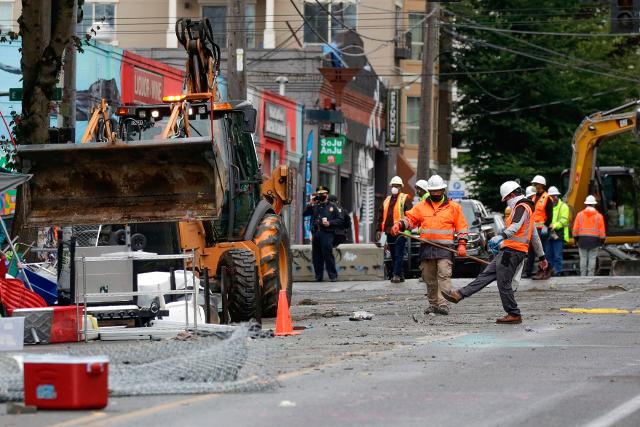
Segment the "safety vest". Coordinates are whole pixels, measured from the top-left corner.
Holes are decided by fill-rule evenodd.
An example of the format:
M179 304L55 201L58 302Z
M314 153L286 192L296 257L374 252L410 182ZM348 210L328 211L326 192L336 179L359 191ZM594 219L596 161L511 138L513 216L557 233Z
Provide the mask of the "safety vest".
M399 193L397 200L394 206L393 213L393 222L395 223L404 218L404 211L405 203L408 197L408 195L404 193ZM383 203L383 215L381 227L381 231L384 232L384 228L386 223L389 207L391 199L391 196L387 196Z
M407 212L405 220L409 222L409 229L419 226L420 237L439 244L448 245L453 245L456 232L458 235L458 239L462 241L466 241L468 237L468 227L460 205L450 200L446 200L435 207L429 199L420 203Z
M573 228L573 236L584 237L589 236L603 239L606 237L604 220L603 215L596 211L596 212L589 214L585 213L586 209L579 212L576 217Z
M514 233L514 235L502 242L502 246L507 248L526 253L528 250L533 230L535 226L531 207L526 203L522 203L515 206L520 206L524 207L529 218L529 220L524 222L520 228ZM506 222L507 227L511 226L516 209L514 208L511 213Z
M569 239L569 228L568 224L569 218L569 206L560 199L559 198L557 204L554 206L553 211L552 228L558 230L561 226L563 230L563 240L568 243Z
M549 199L547 192L543 192L540 196L538 200L535 204L535 209L533 213L533 217L535 224L536 228L541 228L544 226L547 219L546 212L546 205Z

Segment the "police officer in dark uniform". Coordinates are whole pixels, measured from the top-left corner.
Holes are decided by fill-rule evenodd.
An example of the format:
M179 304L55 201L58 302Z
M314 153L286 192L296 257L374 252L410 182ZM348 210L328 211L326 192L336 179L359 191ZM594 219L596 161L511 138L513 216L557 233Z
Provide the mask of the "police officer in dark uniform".
M325 266L329 277L332 282L337 281L337 273L335 264L335 260L332 250L335 230L343 226L343 220L338 206L328 200L329 192L328 188L323 186L318 186L310 202L304 209L303 216L311 216L312 244L312 256L316 281L322 281Z

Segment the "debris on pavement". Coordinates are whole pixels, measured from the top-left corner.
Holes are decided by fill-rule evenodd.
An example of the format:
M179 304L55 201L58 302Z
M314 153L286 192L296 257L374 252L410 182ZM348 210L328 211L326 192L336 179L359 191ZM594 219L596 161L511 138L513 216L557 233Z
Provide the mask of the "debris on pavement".
M297 306L314 306L319 304L318 301L309 298L305 298L298 302Z
M296 403L292 401L286 400L282 400L279 404L278 406L281 407L296 407Z
M353 313L349 319L349 320L354 321L369 320L373 319L373 314L366 311L355 311L357 312L353 312Z

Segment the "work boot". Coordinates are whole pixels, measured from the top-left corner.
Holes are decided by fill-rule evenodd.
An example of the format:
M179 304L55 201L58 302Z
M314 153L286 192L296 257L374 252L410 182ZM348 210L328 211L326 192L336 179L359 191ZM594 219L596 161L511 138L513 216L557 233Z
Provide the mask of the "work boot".
M424 310L424 314L426 315L433 314L431 313L436 314L436 310L439 308L435 306L430 306Z
M457 304L461 299L462 301L463 297L461 293L457 290L453 290L449 291L442 290L441 293L444 298L448 301Z
M405 282L405 280L404 276L400 276L400 282Z
M545 270L543 275L542 280L548 280L550 277L555 276L555 269L551 266Z
M522 317L518 315L507 314L507 315L503 317L496 320L496 323L501 324L521 324L522 322Z
M449 313L449 309L448 307L443 305L443 306L432 307L434 308L434 312L435 314L444 315L448 315Z
M396 275L394 275L391 280L391 283L400 283L401 281L400 277Z
M337 277L334 277L329 280L332 282L336 282L338 281Z
M541 270L540 270L536 272L537 273L530 278L533 280L543 280L544 278L545 272Z

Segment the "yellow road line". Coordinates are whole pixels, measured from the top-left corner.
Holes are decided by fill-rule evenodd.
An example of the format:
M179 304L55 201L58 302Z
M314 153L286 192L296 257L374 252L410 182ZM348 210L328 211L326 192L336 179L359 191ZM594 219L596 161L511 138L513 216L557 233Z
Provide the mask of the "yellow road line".
M88 422L92 423L98 419L109 415L105 412L94 412L90 415L79 418L66 421L51 425L50 427L69 427L77 425L83 423Z
M587 314L629 314L632 312L626 309L608 308L560 308L561 311L572 313ZM634 310L633 313L636 314L640 314L640 310Z

